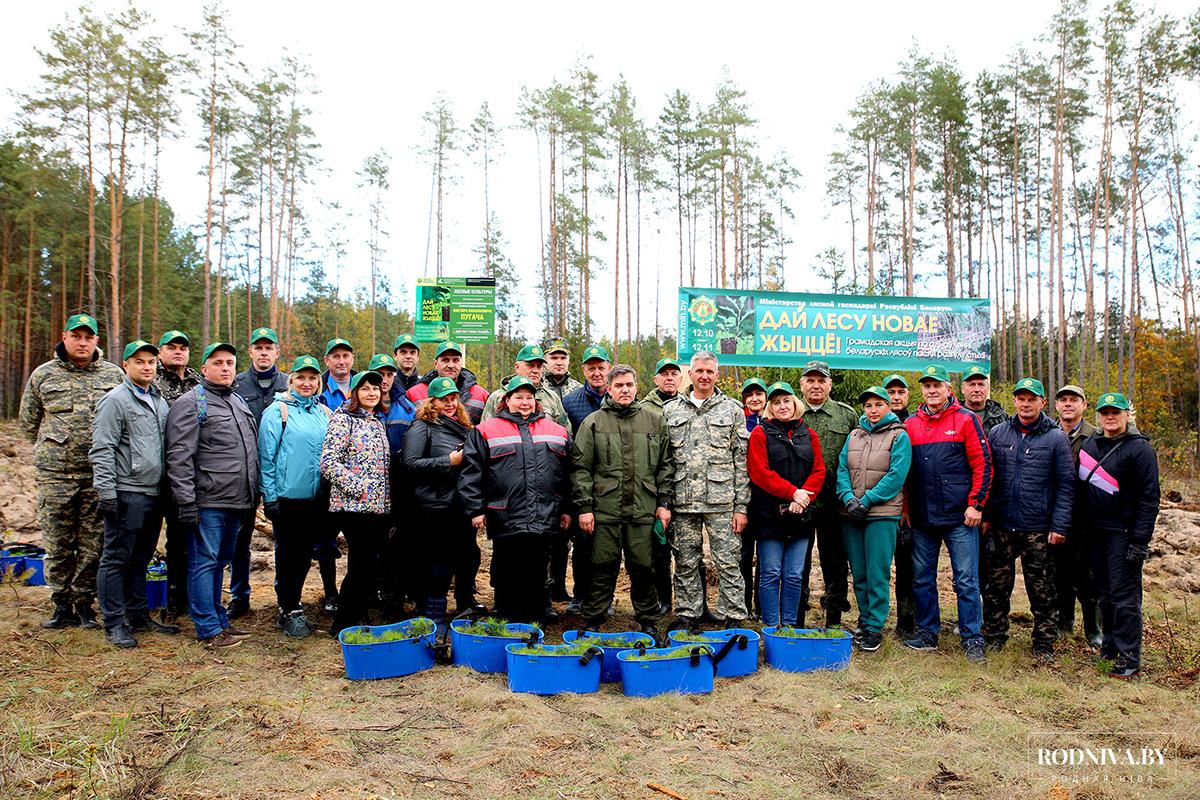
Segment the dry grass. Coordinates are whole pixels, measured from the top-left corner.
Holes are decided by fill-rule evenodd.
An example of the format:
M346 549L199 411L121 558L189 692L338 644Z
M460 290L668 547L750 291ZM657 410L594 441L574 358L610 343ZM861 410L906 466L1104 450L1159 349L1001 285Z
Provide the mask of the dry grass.
M1182 600L1149 604L1147 678L1130 686L1101 677L1078 639L1064 644L1056 667L1035 667L1027 654L1028 626L1018 611L1011 647L981 667L968 666L949 639L937 653L911 653L891 639L875 656L859 657L842 673L791 675L764 670L749 679L720 681L713 696L627 699L612 685L595 695L542 698L508 693L504 679L446 667L388 682L345 681L338 647L324 634L298 642L284 639L263 609L248 624L256 635L239 648L220 654L206 652L187 637L147 636L135 651L115 651L95 631L43 631L35 625L45 608L45 589L4 587L7 599L0 609L0 660L7 678L0 701L0 797L226 798L460 797L465 798L662 798L649 782L687 798L1200 797L1200 716L1194 672L1200 621L1185 618ZM1029 764L1029 736L1044 731L1174 732L1176 747L1171 765L1153 785L1055 785L1052 774Z

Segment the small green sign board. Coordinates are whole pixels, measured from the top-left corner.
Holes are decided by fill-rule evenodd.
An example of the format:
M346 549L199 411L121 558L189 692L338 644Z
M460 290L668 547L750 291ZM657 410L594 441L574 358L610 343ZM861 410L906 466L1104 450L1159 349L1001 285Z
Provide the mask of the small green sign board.
M421 342L438 342L449 340L465 343L493 343L495 339L495 303L496 283L494 278L478 277L456 278L421 278L417 279L416 296L415 337Z

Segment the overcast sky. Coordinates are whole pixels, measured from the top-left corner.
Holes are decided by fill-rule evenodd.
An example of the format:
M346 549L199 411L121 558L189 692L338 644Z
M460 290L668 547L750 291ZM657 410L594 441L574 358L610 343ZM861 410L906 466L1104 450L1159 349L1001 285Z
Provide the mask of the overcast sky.
M744 91L758 124L753 134L766 157L783 150L803 175L794 201L786 288L800 291L826 288L809 270L818 252L829 246L849 247L848 226L838 213L831 218L823 195L826 156L838 143L835 131L855 97L874 79L890 76L915 39L928 55L954 54L967 77L1002 64L1018 43L1033 48L1057 5L1046 0L1014 0L997 7L964 2L724 3L699 2L509 3L307 2L230 3L229 22L245 61L257 70L276 61L284 47L305 58L314 72L320 94L311 99L323 171L306 205L319 218L318 195L360 213L346 226L354 242L341 286L362 281L367 273L365 199L355 190L355 173L365 155L382 146L393 155L387 273L403 280L404 291L394 302L411 310L414 279L426 273L431 168L416 151L422 140L421 116L439 90L450 99L463 126L486 99L501 125L512 126L521 86L536 88L567 76L580 54L587 54L606 89L622 73L629 81L645 120L655 122L664 97L678 87L707 104L724 68ZM508 255L527 279L521 293L532 313L539 256L537 155L531 133L513 128L504 134L504 151L492 175L492 202L508 240ZM47 31L71 17L78 3L43 0L8 9L0 65L5 95L0 100L0 117L11 120L18 104L11 95L35 86L42 64L34 48L48 45ZM195 145L203 134L190 102L183 108L182 136L164 152L163 191L184 225L203 221L205 186ZM471 253L482 234L482 188L471 163L460 163L447 207L445 275L474 273L477 257ZM676 270L673 214L666 208L661 221L648 213L643 226L643 298L654 297L656 273L661 263L660 322L671 327ZM601 205L601 228L610 232L610 242L594 245L606 263L593 288L599 333L612 333L611 212ZM197 27L201 3L141 2L165 30ZM1178 14L1194 10L1195 3L1159 2L1158 9ZM654 303L642 301L643 330L653 329ZM531 320L524 332L536 336L541 325ZM121 3L98 2L97 9L120 9ZM182 37L172 33L169 42L178 48Z

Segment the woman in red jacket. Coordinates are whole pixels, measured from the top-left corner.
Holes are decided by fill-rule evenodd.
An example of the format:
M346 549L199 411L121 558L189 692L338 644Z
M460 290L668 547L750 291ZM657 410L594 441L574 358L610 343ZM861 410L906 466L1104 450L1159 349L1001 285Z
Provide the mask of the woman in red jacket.
M820 491L826 473L817 434L803 422L799 401L789 383L777 382L769 386L765 420L750 434L747 459L751 488L749 518L758 539L759 578L758 589L763 622L769 626L792 626L796 624L802 588L802 580L809 539L814 533L808 506Z

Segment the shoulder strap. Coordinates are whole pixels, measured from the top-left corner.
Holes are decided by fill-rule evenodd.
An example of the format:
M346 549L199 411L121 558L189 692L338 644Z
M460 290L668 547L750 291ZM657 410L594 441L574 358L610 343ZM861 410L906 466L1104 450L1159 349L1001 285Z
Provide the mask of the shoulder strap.
M207 398L206 391L203 384L197 384L194 391L197 415L199 425L203 426L206 420L207 414Z
M1089 483L1091 478L1104 462L1106 460L1115 452L1123 446L1128 439L1123 439L1122 441L1118 442L1106 453L1101 457L1093 467L1084 480L1085 483Z
M286 431L286 429L288 418L288 404L280 401L280 411L281 425L282 429L281 434Z

